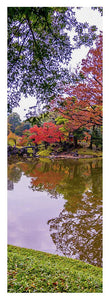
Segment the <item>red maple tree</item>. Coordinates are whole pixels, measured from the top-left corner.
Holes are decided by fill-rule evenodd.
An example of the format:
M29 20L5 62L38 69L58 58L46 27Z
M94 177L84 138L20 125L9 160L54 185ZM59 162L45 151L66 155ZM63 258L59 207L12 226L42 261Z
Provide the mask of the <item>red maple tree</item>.
M34 143L38 144L42 142L49 143L51 143L60 142L63 137L63 135L61 131L60 130L60 126L53 124L55 123L49 122L45 122L47 123L44 123L42 127L37 127L39 126L35 125L31 128L29 129L30 133L29 139L31 139Z
M102 40L102 32L96 41L95 47L90 49L86 58L82 60L81 69L80 67L79 73L81 80L77 84L68 86L65 87L64 92L68 95L65 97L59 96L53 103L53 107L63 116L70 121L66 123L66 129L73 133L84 126L87 129L94 129L95 126L101 126L102 124L102 71L102 49L103 45Z

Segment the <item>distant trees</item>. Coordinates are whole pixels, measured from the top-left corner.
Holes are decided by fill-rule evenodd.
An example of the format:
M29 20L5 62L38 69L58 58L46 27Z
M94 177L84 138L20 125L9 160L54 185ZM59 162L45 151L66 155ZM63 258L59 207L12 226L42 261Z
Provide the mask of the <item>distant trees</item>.
M24 130L25 130L30 128L30 123L29 121L23 122L22 123L19 115L19 114L15 112L14 112L8 116L8 133L9 135L10 131L13 133L14 133L19 136L22 136Z
M16 127L15 130L16 135L22 136L24 131L29 129L30 127L30 123L28 122L21 122L21 124Z
M16 146L20 141L20 139L16 134L11 131L10 131L8 135L8 144L12 146Z
M14 112L8 116L8 124L10 124L9 129L14 133L17 126L19 126L21 124L21 120L19 114Z

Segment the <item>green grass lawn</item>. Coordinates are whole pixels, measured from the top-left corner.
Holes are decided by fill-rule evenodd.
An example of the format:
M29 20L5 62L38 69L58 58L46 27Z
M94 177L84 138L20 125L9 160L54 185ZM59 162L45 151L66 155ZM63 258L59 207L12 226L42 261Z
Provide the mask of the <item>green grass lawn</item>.
M43 293L49 292L54 293L62 292L73 293L102 293L102 269L85 263L78 260L74 260L70 258L54 255L38 251L23 248L12 246L8 246L8 293Z
M102 151L97 151L86 148L81 148L79 149L78 150L78 154L81 155L96 155L97 157L101 157L102 155Z

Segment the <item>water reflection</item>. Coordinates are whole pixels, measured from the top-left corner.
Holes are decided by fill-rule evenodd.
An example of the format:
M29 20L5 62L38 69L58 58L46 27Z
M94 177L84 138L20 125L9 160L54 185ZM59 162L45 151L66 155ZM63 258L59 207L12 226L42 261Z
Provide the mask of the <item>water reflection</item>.
M14 186L13 181L8 179L8 185L7 183L8 190L13 190L14 188Z
M102 227L101 209L101 205L97 205L96 208L89 202L89 198L84 194L83 203L83 209L77 209L76 213L70 212L64 209L62 211L57 218L54 218L48 221L48 223L50 226L50 230L52 238L58 250L61 250L64 255L78 259L83 260L88 263L98 265L96 266L101 266L102 260L102 247L101 242L102 238L101 225Z
M14 183L20 182L18 181L20 180L22 175L22 171L20 167L14 164L10 165L8 167L8 190L10 190L14 189Z
M8 177L13 182L18 182L23 174L30 178L29 189L40 192L44 191L48 192L51 197L58 198L61 194L65 200L63 210L61 207L59 214L52 218L49 216L47 222L52 240L56 247L57 253L79 259L95 265L101 266L102 262L102 161L100 160L79 161L67 160L55 160L53 161L49 160L36 161L32 164L31 162L25 163L21 162L15 165L14 164L9 166Z

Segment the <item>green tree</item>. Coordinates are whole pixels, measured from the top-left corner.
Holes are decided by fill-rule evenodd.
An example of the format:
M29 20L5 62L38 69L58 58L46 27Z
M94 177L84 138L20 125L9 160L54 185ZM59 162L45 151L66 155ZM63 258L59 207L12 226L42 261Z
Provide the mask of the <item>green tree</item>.
M70 7L8 7L8 108L10 112L13 107L17 106L21 98L22 92L25 96L32 95L37 96L46 102L60 90L62 83L69 79L68 72L66 66L71 58L72 50L84 44L88 46L92 45L96 37L96 26L89 27L88 23L78 23L75 17L74 9ZM75 35L73 41L73 45L71 45L68 33L73 28ZM63 70L63 64L65 67Z
M22 123L18 125L15 129L15 134L21 136L22 136L24 130L26 130L30 129L30 123L28 122L20 122Z
M22 169L21 171L20 167L13 165L14 166L9 165L8 168L8 179L12 182L16 183L19 182L20 179L22 175Z
M93 126L93 128L91 134L91 140L90 147L92 150L92 144L95 144L96 148L99 148L99 146L102 150L102 127L98 126L100 127L96 126Z
M14 133L17 126L19 126L21 123L20 117L18 113L13 112L13 113L8 116L8 123L10 130Z

